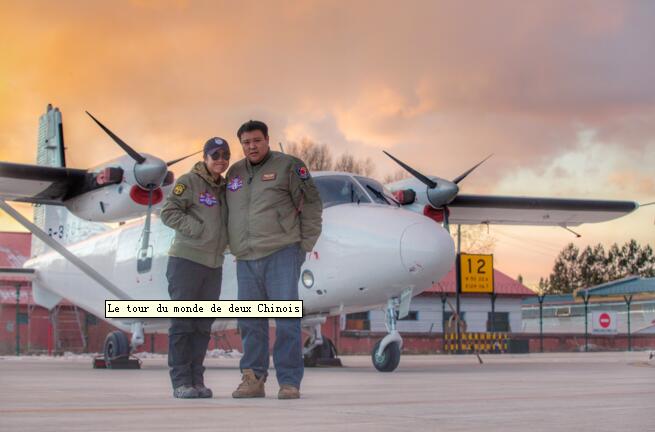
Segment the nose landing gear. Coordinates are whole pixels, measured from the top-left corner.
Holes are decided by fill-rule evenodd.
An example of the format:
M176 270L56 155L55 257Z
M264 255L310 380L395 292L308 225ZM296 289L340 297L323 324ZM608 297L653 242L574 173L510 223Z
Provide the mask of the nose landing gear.
M386 325L388 333L384 338L377 342L372 351L371 356L374 367L379 371L384 372L393 372L398 366L400 361L402 344L402 338L396 328L396 309L399 302L397 298L393 298L388 300L386 311Z

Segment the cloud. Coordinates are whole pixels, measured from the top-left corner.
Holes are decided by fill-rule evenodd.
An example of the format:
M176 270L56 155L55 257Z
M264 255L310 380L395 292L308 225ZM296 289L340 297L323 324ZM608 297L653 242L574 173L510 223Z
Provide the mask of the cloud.
M351 2L347 7L330 1L238 2L124 0L115 2L4 2L0 7L0 160L29 163L34 162L37 119L49 101L62 109L69 165L85 168L120 155L121 151L83 113L88 109L134 147L170 160L199 148L208 136L221 135L236 145L235 131L243 121L254 117L269 122L272 143L306 137L373 160L379 178L398 168L380 152L383 148L426 173L453 178L489 154L495 155L462 183L463 192L538 192L543 194L645 197L651 193L655 130L655 89L651 71L655 69L655 5L651 2L579 1L574 9L568 1L532 2L500 1L479 3L415 0L402 5L392 0ZM585 145L580 136L593 130L593 142ZM179 175L189 165L181 164L174 168Z
M505 175L496 185L495 192L506 194L524 194L560 196L564 195L591 198L646 200L655 194L655 178L651 167L655 164L655 142L642 149L626 148L616 144L600 141L596 131L587 130L579 132L577 142L569 149L563 151L548 162L536 168L529 166Z

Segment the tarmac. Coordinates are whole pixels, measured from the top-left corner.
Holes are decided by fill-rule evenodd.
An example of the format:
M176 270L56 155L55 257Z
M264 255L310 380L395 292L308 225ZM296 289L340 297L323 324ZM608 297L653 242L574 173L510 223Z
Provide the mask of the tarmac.
M144 358L141 370L92 370L90 357L0 357L0 431L249 431L504 431L655 431L655 359L649 360L647 352L585 353L504 355L481 355L482 365L474 355L403 356L399 368L393 373L377 373L367 356L343 356L343 368L306 368L301 400L276 400L278 387L272 370L266 386L266 399L233 400L230 395L240 380L237 358L207 358L206 384L214 390L214 399L179 400L172 397L165 357Z

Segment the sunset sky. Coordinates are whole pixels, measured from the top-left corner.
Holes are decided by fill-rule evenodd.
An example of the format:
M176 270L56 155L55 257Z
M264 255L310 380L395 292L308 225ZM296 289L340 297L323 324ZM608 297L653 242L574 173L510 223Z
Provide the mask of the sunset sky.
M50 102L63 112L68 167L87 168L121 155L121 150L106 137L83 112L89 110L135 148L169 160L199 149L207 138L217 135L227 139L239 155L235 131L242 122L255 117L269 123L272 143L296 141L306 138L331 146L335 155L347 151L374 160L376 178L398 170L382 152L383 148L427 174L453 178L489 154L495 155L461 184L463 193L626 199L643 203L655 200L655 2L583 1L284 1L131 1L101 2L43 1L1 2L0 17L0 160L34 164L38 117ZM550 273L556 255L570 241L578 245L623 243L631 238L655 247L655 205L613 222L578 227L580 240L561 228L491 227L490 233L496 240L495 267L515 278L520 273L529 287ZM19 230L19 226L3 214L0 218L0 230ZM176 165L177 175L189 169L191 161ZM29 205L15 206L30 215Z

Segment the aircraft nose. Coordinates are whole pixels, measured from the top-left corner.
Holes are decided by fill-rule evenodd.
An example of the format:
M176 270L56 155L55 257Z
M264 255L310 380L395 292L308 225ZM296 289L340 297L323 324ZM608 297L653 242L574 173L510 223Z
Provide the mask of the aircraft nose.
M437 263L439 259L441 239L440 227L432 221L427 222L422 222L411 225L405 229L401 237L400 246L400 254L403 265L409 272L418 274L425 270L430 269Z

